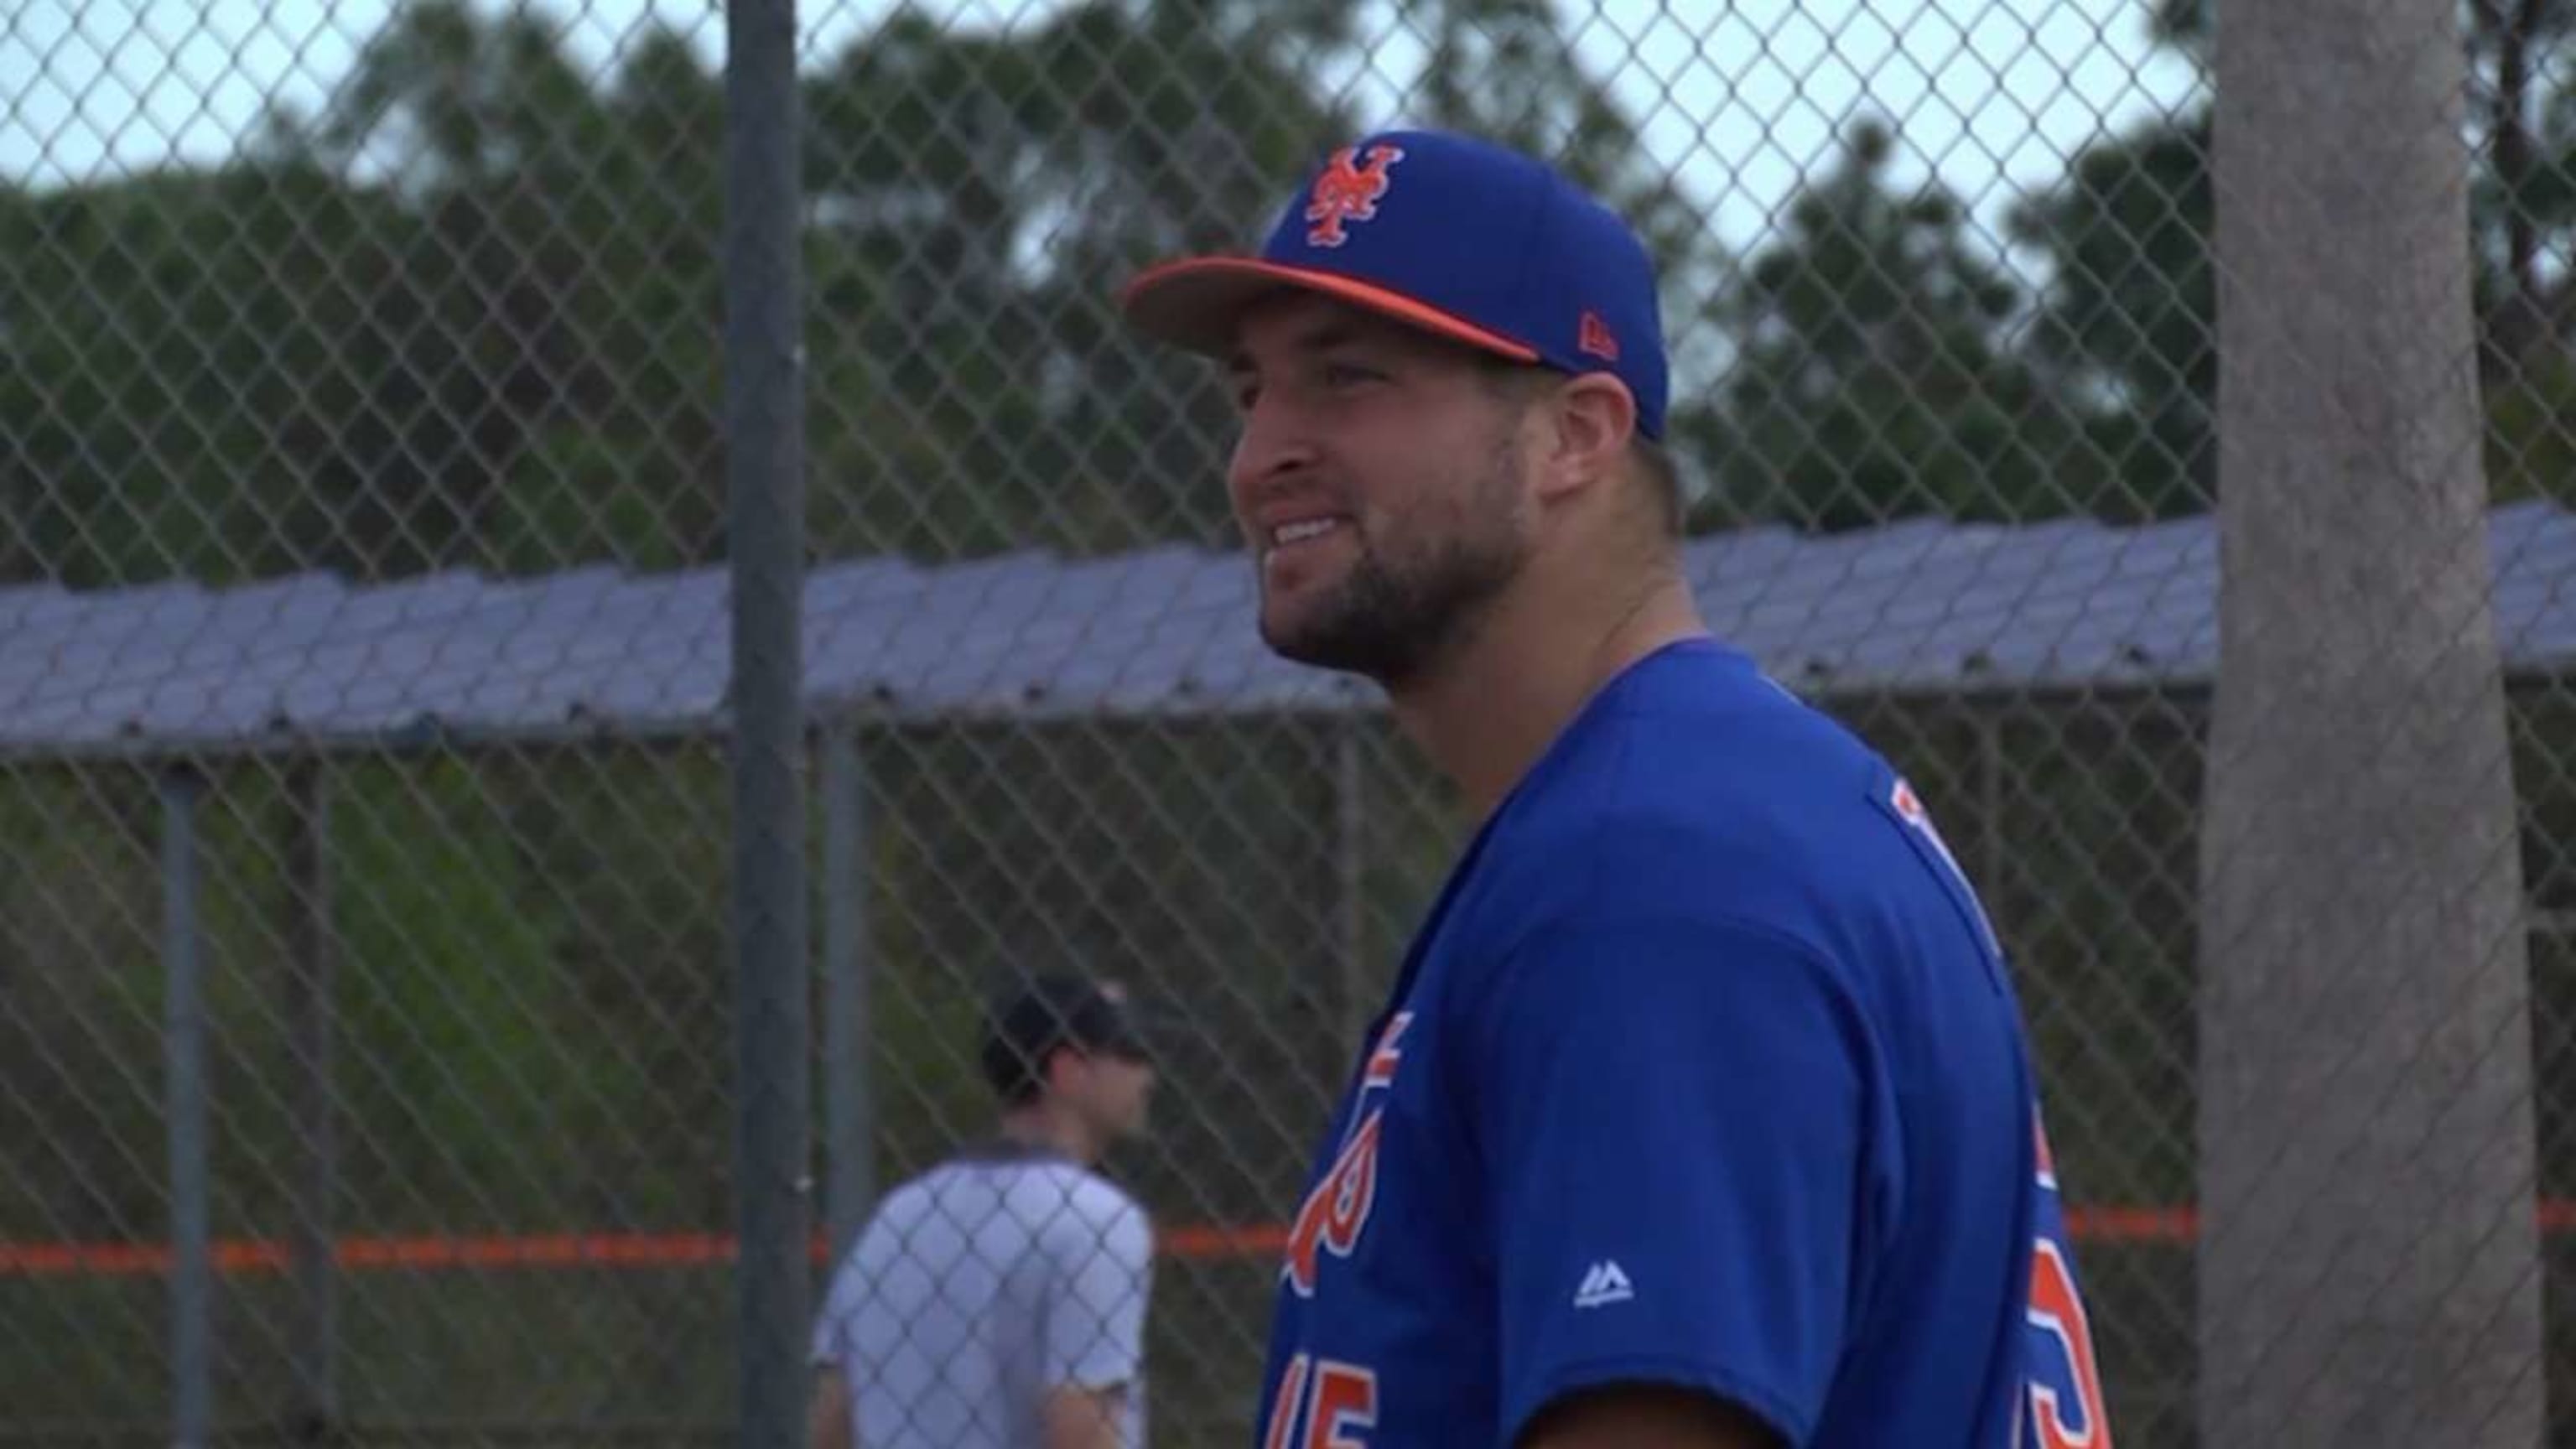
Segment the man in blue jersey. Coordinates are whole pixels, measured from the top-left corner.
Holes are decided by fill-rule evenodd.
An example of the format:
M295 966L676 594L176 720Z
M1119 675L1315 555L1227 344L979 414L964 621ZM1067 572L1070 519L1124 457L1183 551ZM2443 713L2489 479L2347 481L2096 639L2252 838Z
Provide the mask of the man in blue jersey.
M1418 1446L2091 1446L2112 1442L2013 992L1981 907L1912 791L1881 758L1706 632L1680 568L1680 496L1662 448L1668 389L1653 262L1628 225L1541 163L1465 136L1394 131L1336 150L1295 194L1258 255L1178 260L1136 278L1121 301L1142 332L1224 362L1241 410L1228 484L1258 569L1262 637L1284 657L1377 680L1406 732L1456 786L1479 826L1403 962L1391 999L1363 1042L1285 1254L1257 1425L1258 1449L1414 1449Z

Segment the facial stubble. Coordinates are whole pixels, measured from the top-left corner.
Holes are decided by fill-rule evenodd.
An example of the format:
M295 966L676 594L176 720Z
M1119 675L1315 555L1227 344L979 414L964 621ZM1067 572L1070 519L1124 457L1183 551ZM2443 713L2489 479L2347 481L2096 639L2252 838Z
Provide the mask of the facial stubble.
M1365 676L1392 690L1436 667L1468 645L1488 604L1511 583L1525 563L1530 548L1520 515L1520 459L1516 436L1507 429L1464 488L1425 490L1426 502L1392 519L1381 539L1362 533L1354 541L1358 553L1326 597L1313 602L1291 626L1263 610L1261 637L1278 655L1299 663Z

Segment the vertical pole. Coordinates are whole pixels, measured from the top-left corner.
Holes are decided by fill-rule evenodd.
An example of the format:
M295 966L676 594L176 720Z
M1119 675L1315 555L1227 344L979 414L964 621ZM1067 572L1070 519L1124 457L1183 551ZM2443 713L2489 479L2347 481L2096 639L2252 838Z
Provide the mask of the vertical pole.
M1364 841L1361 723L1357 713L1344 717L1335 729L1335 787L1336 948L1340 958L1339 976L1346 1015L1342 1046L1345 1051L1362 1036L1379 1005L1370 991L1365 950Z
M733 791L740 1443L744 1449L789 1449L802 1439L807 1380L802 1357L810 1292L808 981L801 688L804 494L802 292L799 241L801 159L795 0L740 0L727 6L724 268L727 474L732 597L731 707Z
M828 1206L832 1255L836 1260L850 1248L873 1202L873 1125L869 1078L872 1031L866 912L867 900L865 782L853 729L837 724L825 734L824 775L825 807L825 1080L829 1167Z
M295 1184L296 1213L290 1227L289 1266L298 1311L292 1339L292 1378L298 1427L312 1441L327 1440L338 1420L335 1238L338 1156L337 1116L334 1098L334 1030L336 955L329 849L329 767L315 759L289 772L285 848L292 940L284 1015L299 1081L294 1110L303 1157Z
M212 1430L212 1268L205 1000L199 918L196 828L203 781L189 768L173 767L161 776L165 979L165 1107L169 1147L171 1265L169 1287L173 1443L177 1449L206 1449Z

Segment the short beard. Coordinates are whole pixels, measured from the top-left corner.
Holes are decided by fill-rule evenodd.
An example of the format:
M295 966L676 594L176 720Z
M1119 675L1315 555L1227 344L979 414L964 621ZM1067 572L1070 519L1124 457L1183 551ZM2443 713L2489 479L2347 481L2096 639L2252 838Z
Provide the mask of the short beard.
M1519 464L1516 440L1507 433L1474 483L1455 504L1456 516L1436 520L1437 531L1408 553L1382 555L1361 538L1359 555L1340 585L1291 630L1274 627L1266 616L1260 625L1263 641L1281 657L1303 664L1365 676L1393 691L1460 653L1472 638L1487 604L1519 575L1529 552L1519 525L1517 491Z

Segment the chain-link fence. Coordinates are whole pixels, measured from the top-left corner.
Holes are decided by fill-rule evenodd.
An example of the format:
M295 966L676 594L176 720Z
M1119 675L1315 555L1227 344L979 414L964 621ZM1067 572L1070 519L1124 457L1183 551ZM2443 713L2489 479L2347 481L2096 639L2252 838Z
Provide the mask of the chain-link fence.
M1162 1048L1151 1129L1106 1162L1155 1224L1146 1396L1157 1444L1246 1443L1280 1242L1333 1098L1463 822L1367 694L1264 654L1218 473L1232 418L1214 378L1129 340L1109 312L1114 285L1150 257L1250 242L1324 144L1399 118L1482 131L1557 157L1637 219L1664 263L1695 582L1711 623L1891 753L1933 805L2015 952L2121 1445L2198 1443L2203 1227L2237 1202L2203 1201L2203 819L2218 668L2220 377L2210 10L2187 0L1730 0L1727 4L1153 0L890 7L807 3L800 35L805 793L812 956L813 1303L864 1208L994 1127L977 1034L991 992L1048 962L1122 980ZM705 5L24 2L0 12L0 1442L145 1442L194 1417L241 1441L588 1443L728 1439L738 1384L734 870L740 800L729 784L726 24ZM2473 307L2532 1009L2471 1057L2516 1064L2527 1024L2537 1144L2503 1188L2539 1202L2550 1389L2576 1383L2566 1288L2576 1007L2576 524L2558 506L2576 484L2576 11L2478 2L2465 11ZM2356 724L2403 771L2410 734L2396 715Z

